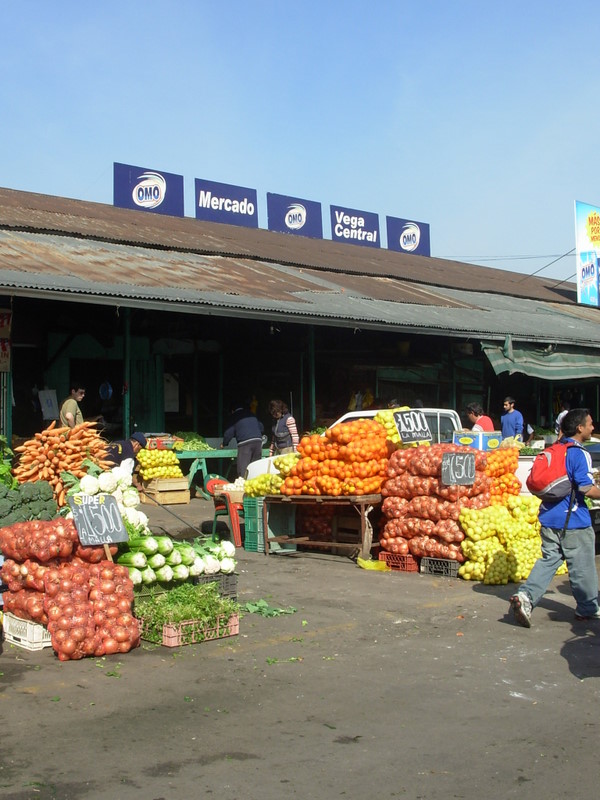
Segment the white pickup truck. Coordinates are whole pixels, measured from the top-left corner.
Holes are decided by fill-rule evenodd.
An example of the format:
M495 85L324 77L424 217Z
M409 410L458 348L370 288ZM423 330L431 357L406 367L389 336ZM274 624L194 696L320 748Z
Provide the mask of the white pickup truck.
M463 430L459 415L455 410L439 408L414 409L423 413L427 421L434 443L447 442L452 442L454 432ZM259 459L249 465L246 475L246 479L250 479L262 474L269 474L277 471L273 465L274 457ZM370 418L376 416L380 409L369 409L361 411L352 411L344 414L330 426L353 419Z

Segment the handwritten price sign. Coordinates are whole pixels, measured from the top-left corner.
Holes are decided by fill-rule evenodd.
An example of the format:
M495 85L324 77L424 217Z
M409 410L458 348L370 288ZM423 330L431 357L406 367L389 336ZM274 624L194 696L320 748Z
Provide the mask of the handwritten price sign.
M91 496L78 494L68 498L73 515L73 519L82 545L87 546L93 546L128 541L128 536L115 498L110 495L100 494Z
M441 480L444 485L473 485L476 476L475 463L475 453L467 453L449 452L442 455Z

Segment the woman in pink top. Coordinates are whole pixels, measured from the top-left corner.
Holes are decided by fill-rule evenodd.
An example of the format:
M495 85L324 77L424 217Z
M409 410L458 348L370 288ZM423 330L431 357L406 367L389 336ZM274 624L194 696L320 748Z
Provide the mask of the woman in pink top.
M492 432L495 430L494 425L490 417L483 414L483 409L481 405L476 403L471 403L466 408L467 416L472 425L472 431Z

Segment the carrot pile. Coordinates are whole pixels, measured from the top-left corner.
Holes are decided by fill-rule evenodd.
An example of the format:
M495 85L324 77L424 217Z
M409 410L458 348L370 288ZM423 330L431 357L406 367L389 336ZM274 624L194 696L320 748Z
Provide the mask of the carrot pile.
M14 450L19 453L18 464L13 470L13 474L19 483L31 482L45 479L53 488L55 499L59 507L66 505L66 491L60 474L67 471L80 479L87 473L82 464L87 458L103 469L109 469L114 465L107 461L107 443L97 432L96 423L86 421L72 428L66 427L57 428L54 420L47 428Z

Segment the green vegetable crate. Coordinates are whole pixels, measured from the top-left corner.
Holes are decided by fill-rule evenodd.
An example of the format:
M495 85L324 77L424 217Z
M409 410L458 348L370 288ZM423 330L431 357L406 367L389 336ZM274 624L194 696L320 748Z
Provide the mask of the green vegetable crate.
M162 645L168 647L176 647L230 637L239 634L239 615L235 614L230 617L229 621L225 623L218 621L215 628L206 627L200 622L196 620L185 621L180 623L163 625L162 634ZM140 637L145 640L145 631L144 620L140 620Z
M238 584L238 576L235 574L215 573L217 574L195 576L189 578L189 582L194 585L210 583L216 583L218 592L221 597L237 600ZM169 591L172 585L162 585L157 583L152 585L142 585L134 587L134 597L143 599L163 594Z
M3 616L3 628L5 641L27 650L34 651L42 650L43 648L51 646L51 636L43 625L27 620L22 619L9 612L5 612Z
M263 497L244 497L243 503L244 507L244 550L254 552L265 552L264 499ZM293 536L295 532L295 518L296 506L292 503L289 504L271 504L268 508L267 535L269 539L280 536ZM270 552L285 551L296 551L296 545L292 543L281 544L277 542L269 543Z

